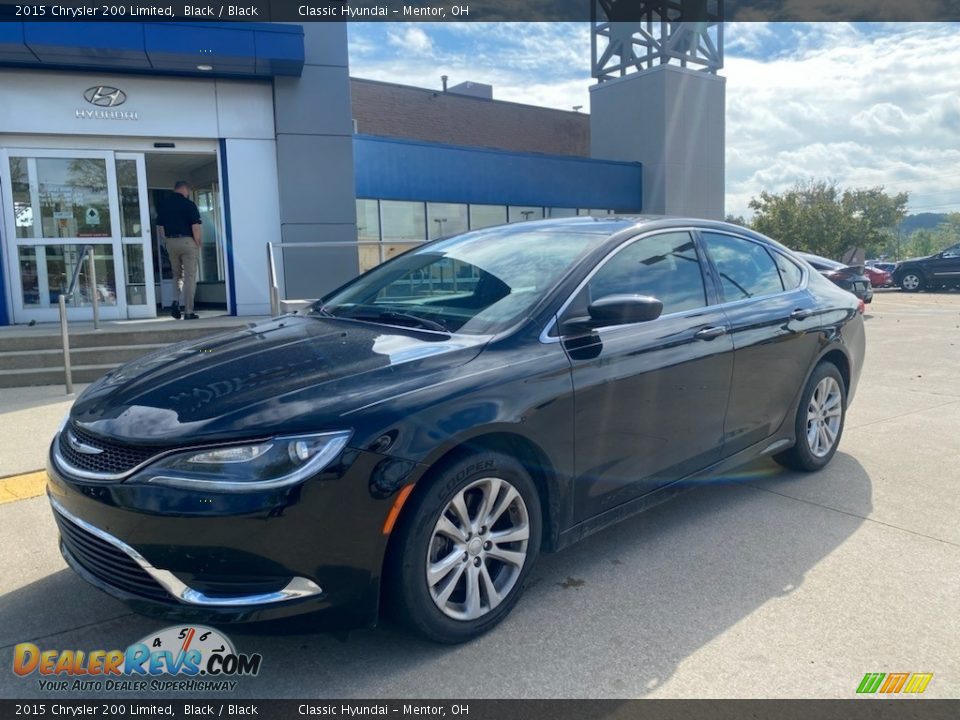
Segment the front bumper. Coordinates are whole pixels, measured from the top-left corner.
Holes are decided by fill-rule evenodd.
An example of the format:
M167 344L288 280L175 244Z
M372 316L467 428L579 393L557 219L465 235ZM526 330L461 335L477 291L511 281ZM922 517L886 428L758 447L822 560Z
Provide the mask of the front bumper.
M60 547L67 562L83 578L144 614L192 621L229 622L263 621L322 611L339 626L371 625L377 617L380 575L387 538L381 530L393 500L392 488L383 486L384 465L399 490L419 466L406 462L408 473L397 472L397 461L374 453L349 450L320 474L291 488L253 493L207 493L147 484L94 482L72 477L48 455L49 497L60 531Z

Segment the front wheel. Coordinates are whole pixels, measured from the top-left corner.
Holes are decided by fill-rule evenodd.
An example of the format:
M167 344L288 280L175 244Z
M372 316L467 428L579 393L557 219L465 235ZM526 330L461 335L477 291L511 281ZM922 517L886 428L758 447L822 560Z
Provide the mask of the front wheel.
M916 272L908 271L901 278L899 284L901 289L907 292L916 292L922 290L925 284L923 276Z
M430 640L446 643L464 642L491 629L509 613L519 596L524 581L537 556L541 539L541 510L536 486L524 466L509 456L494 452L479 452L444 466L420 495L398 529L397 545L392 549L388 570L388 587L395 610L411 629Z
M798 407L795 423L796 442L792 448L773 457L776 461L791 469L808 472L819 470L829 463L835 453L842 435L846 409L846 391L841 373L835 365L829 362L824 362L816 367L806 385Z

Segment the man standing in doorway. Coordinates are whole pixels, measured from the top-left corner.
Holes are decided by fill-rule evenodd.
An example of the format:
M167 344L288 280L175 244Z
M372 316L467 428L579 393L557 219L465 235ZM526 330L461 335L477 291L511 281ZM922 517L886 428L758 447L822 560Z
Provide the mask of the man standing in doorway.
M173 193L158 207L157 226L162 235L177 286L177 295L172 303L171 314L174 319L197 319L198 315L194 313L194 301L197 279L199 250L202 242L200 214L196 204L189 198L191 187L186 181L180 180L175 183Z

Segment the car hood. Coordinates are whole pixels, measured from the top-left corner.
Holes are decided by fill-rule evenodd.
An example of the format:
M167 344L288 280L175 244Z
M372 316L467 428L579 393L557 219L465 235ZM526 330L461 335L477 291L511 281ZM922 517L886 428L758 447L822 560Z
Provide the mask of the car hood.
M898 266L902 265L906 263L911 263L920 262L932 259L936 257L936 253L930 255L911 258L909 258L902 260L897 263Z
M489 338L481 336L449 335L335 319L292 315L206 338L174 345L123 366L91 385L78 399L71 410L72 422L84 430L124 442L157 446L224 439L263 437L277 433L308 432L347 428L341 416L375 401L430 385L439 374L446 373L476 357Z

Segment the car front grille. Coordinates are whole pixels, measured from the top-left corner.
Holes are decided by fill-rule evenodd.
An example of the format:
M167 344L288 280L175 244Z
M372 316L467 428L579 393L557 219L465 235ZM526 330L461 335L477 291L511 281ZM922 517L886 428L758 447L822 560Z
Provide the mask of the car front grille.
M171 597L164 588L160 585L126 553L63 516L58 512L53 512L59 528L62 542L71 557L84 569L95 577L108 585L133 595L159 601L171 601Z
M58 444L60 455L70 467L87 472L108 475L123 475L163 451L156 448L133 447L105 441L69 424L60 434ZM84 453L74 448L69 441L69 435L73 436L79 443L102 451L99 453Z

